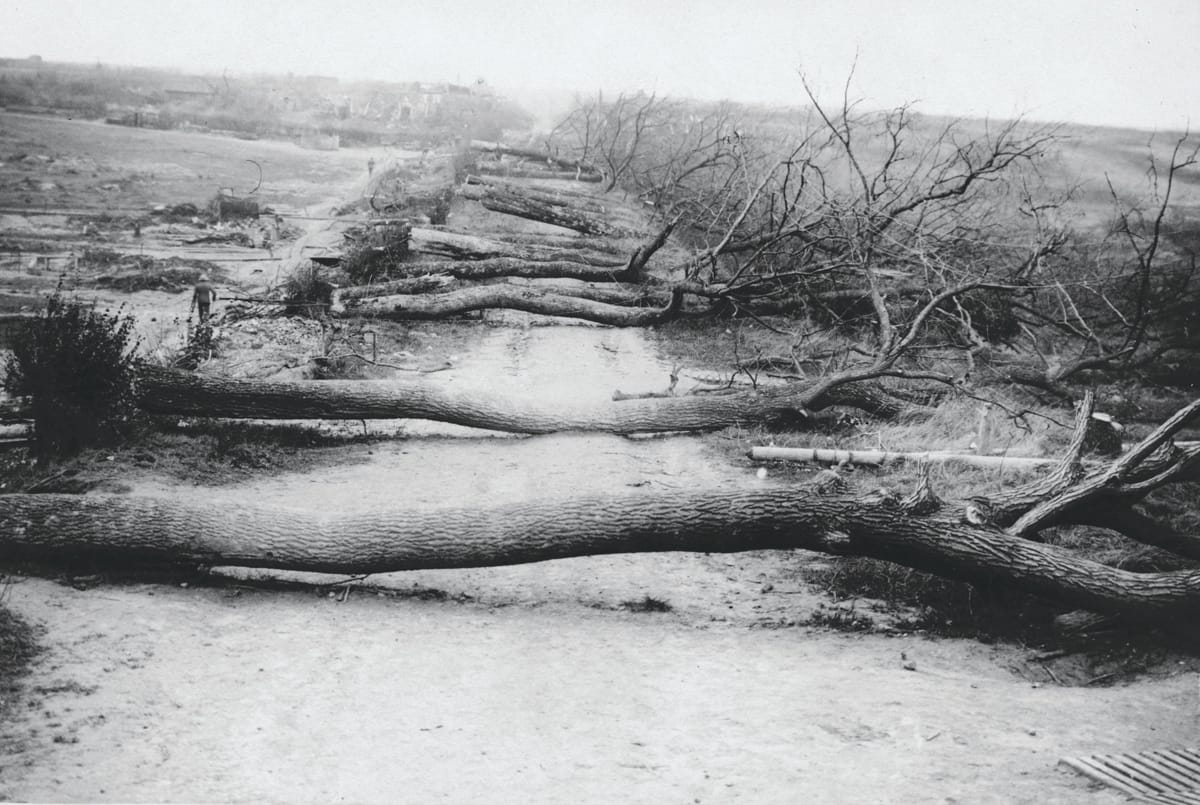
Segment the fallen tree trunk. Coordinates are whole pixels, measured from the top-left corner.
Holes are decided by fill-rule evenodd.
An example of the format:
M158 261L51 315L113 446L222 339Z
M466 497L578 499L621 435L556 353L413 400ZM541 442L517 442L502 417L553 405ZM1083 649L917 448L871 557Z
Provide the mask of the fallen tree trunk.
M584 182L589 183L600 183L603 178L602 174L595 173L568 171L557 171L548 169L534 170L497 163L496 164L480 163L475 168L480 174L500 176L507 178L518 178Z
M393 267L396 272L402 273L410 278L425 274L449 276L465 280L478 280L508 277L522 277L530 279L571 279L594 282L634 282L627 264L620 267L591 265L584 263L560 260L550 261L532 261L515 258L498 257L488 259L441 262L427 261L399 263Z
M434 294L417 294L359 298L343 309L331 308L331 314L406 320L436 319L468 312L489 309L509 309L550 316L576 318L617 327L642 327L669 321L678 314L683 294L676 292L664 308L635 307L611 304L586 298L586 294L565 295L530 286L510 284L496 284L470 287Z
M591 193L572 191L535 185L515 185L507 181L497 181L472 174L467 176L464 185L475 190L497 190L512 193L525 193L529 196L547 204L558 204L581 210L603 214L611 211L610 205L605 204L603 199L597 198Z
M575 160L566 160L555 157L547 152L509 146L502 143L477 140L471 140L469 146L473 150L485 153L513 156L525 159L532 159L560 169L564 171L576 171L586 173L599 173L595 167Z
M575 250L557 249L499 241L463 234L425 228L413 227L409 244L410 251L441 256L460 261L471 261L500 258L516 259L531 262L559 261L580 263L588 265L623 268L627 263L626 259L604 254L592 254Z
M849 386L828 390L815 404L805 390L789 388L611 403L570 409L551 401L535 404L488 393L458 390L424 380L378 382L340 380L297 382L245 381L208 377L142 365L137 386L138 405L146 412L170 415L248 419L425 419L496 431L534 434L567 431L601 431L619 434L715 430L730 426L802 421L809 410L861 402Z
M616 282L598 283L574 280L564 277L553 276L543 279L528 279L521 277L480 278L492 288L502 285L579 298L618 306L637 307L653 306L664 307L670 303L671 293L670 289L625 284ZM352 309L355 301L370 298L454 290L473 287L448 274L393 280L369 286L353 286L336 291L337 300L332 305L336 309L339 301Z
M597 217L622 231L636 231L643 228L644 219L629 208L591 194L557 188L549 188L529 183L517 184L470 175L459 189L460 196L474 200L481 201L491 195L498 197L513 196L553 208L560 208Z
M478 199L484 208L496 212L569 229L588 235L627 237L637 234L630 229L619 227L601 215L564 204L548 203L528 194L506 191L490 187L482 193Z
M504 236L505 242L526 246L550 249L566 250L576 252L616 255L626 255L629 251L628 246L619 240L584 236L575 233L524 232L506 232Z
M354 286L338 289L333 292L335 299L332 306L336 307L339 301L344 302L367 297L400 294L414 294L446 290L456 285L458 280L450 274L428 274L420 276L408 277L366 286Z
M577 192L569 192L559 189L549 189L533 185L518 185L506 182L496 181L473 175L467 175L463 195L477 200L490 191L523 195L548 205L566 207L600 215L609 215L617 210L593 195Z
M957 512L920 514L913 507L888 496L821 496L811 488L738 492L711 490L619 497L573 498L479 509L407 510L367 514L315 513L224 503L218 506L152 497L54 494L0 496L0 543L7 555L73 560L102 557L359 574L433 568L459 568L527 563L574 556L653 551L732 552L769 549L802 549L879 558L958 579L1006 583L1088 609L1151 618L1189 618L1200 614L1200 570L1138 574L1088 561L1061 549L963 522Z

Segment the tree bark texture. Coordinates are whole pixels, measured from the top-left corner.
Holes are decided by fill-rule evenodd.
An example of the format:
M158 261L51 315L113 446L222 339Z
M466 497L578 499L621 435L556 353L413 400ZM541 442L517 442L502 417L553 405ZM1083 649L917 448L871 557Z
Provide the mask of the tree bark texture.
M563 261L615 268L622 268L628 263L627 259L609 254L594 254L576 250L551 248L493 240L464 234L426 228L413 227L409 244L410 251L446 257L460 261L472 261L499 258L510 258L530 262Z
M575 318L618 327L644 327L669 321L677 315L682 301L682 294L676 292L664 308L634 307L597 301L578 295L558 294L532 286L509 284L492 284L463 288L441 293L400 295L360 298L342 311L330 310L335 314L391 319L400 321L434 319L487 309L509 309L550 316Z
M9 555L73 559L99 556L340 573L377 573L430 568L458 568L526 563L575 556L657 551L729 552L797 548L878 558L964 580L1004 582L1084 608L1150 618L1193 618L1200 614L1200 571L1134 573L1081 559L1063 549L1014 537L996 529L966 524L955 511L916 515L895 499L881 496L822 496L810 487L742 492L710 490L528 502L483 509L403 510L365 514L321 513L240 505L192 504L164 498L93 495L0 495L0 544Z
M714 395L698 395L606 403L584 408L565 408L550 401L537 403L476 391L455 390L427 380L367 381L342 380L287 382L244 381L209 377L143 365L139 370L138 405L147 412L168 415L249 419L425 419L490 430L532 434L568 431L602 431L620 434L715 430L730 426L803 420L808 409L837 405L855 405L861 401L849 392L844 401L839 389L829 390L816 405L800 390L786 389Z
M636 234L628 228L623 229L608 220L605 216L564 204L547 203L528 194L506 191L492 188L480 193L478 200L487 210L573 230L586 235L626 237Z
M619 306L641 307L650 306L664 307L670 303L671 293L668 289L624 284L615 282L584 282L567 278L527 279L523 277L500 277L494 280L489 277L481 281L489 283L486 287L509 286L520 289L532 289L539 292L568 296ZM367 286L354 286L337 290L337 299L353 308L354 301L376 297L456 290L474 287L450 275L443 274L394 280ZM337 309L336 301L332 308Z
M531 169L499 163L480 163L475 168L480 174L497 176L507 178L519 178L596 183L603 181L603 175L599 173L568 171L559 171L547 169Z
M490 191L524 195L545 204L553 206L563 206L600 215L609 215L619 211L616 207L605 203L603 199L589 194L542 187L530 184L519 185L511 183L492 180L470 174L465 180L464 195L470 198L480 198Z
M538 161L565 171L578 171L588 173L597 173L596 167L576 161L560 159L551 155L547 152L510 146L497 142L470 140L470 149L481 152L512 156Z
M570 279L594 282L626 282L633 281L625 264L619 267L595 265L565 260L533 261L515 258L498 257L480 260L404 262L394 265L394 271L409 277L425 274L447 275L464 280L480 280L507 277L522 277L532 279Z

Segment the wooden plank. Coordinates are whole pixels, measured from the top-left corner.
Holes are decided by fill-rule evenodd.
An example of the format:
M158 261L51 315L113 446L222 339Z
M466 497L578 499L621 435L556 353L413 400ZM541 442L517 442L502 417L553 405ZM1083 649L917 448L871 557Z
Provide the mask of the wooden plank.
M1152 752L1145 752L1130 756L1130 760L1145 768L1148 774L1164 782L1164 790L1178 790L1196 787L1200 782L1193 774L1189 774L1170 764L1162 761Z
M1148 801L1165 805L1200 805L1200 792L1168 792L1148 798Z
M1157 750L1138 753L1094 756L1062 759L1061 763L1101 783L1143 800L1171 805L1200 805L1200 759L1195 750Z
M1200 786L1200 759L1193 750L1160 750L1157 754L1167 760L1169 760L1179 767L1188 771L1196 778L1195 784Z
M1105 765L1090 757L1062 759L1060 762L1089 777L1132 796L1141 796L1146 793L1154 793L1142 790L1123 778L1113 775Z
M1146 790L1157 793L1167 792L1175 790L1179 787L1152 770L1140 767L1137 763L1133 761L1133 756L1111 755L1105 757L1104 762L1107 767L1116 773L1124 774L1131 780Z

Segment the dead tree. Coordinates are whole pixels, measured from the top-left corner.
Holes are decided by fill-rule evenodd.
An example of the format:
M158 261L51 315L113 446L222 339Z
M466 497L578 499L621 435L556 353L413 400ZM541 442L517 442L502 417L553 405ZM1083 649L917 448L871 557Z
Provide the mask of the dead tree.
M1174 448L1171 436L1200 412L1199 400L1178 413L1125 456L1092 473L1082 473L1078 462L1085 420L1062 464L1046 477L988 500L942 502L926 480L907 497L882 489L863 495L825 494L816 485L748 491L685 490L636 495L586 497L473 509L401 510L364 514L310 513L241 504L193 504L167 498L92 495L18 494L0 496L0 544L7 555L76 561L96 557L347 573L377 573L426 568L459 568L526 563L573 556L656 551L729 552L800 548L834 554L872 557L962 580L1005 583L1074 606L1162 623L1186 623L1200 614L1200 570L1137 573L1104 565L1037 540L1046 527L1096 521L1095 509L1123 514L1102 526L1188 556L1200 556L1200 539L1163 531L1132 507L1161 485L1196 476L1200 448ZM1079 411L1084 421L1090 413L1090 401Z
M834 406L852 407L889 419L910 408L910 404L869 381L835 384L824 383L818 388L748 389L720 395L701 395L612 403L569 409L552 400L535 400L457 390L425 380L411 379L386 382L341 380L286 382L246 381L207 377L142 365L137 386L137 404L142 410L157 414L244 419L424 419L505 432L537 434L570 431L600 431L620 434L715 430L735 425L783 423L803 423L811 412Z
M1106 236L1098 244L1089 243L1085 234L1076 237L1080 244L1056 261L1040 262L1029 271L1030 289L1012 300L1012 308L1021 325L1020 355L998 357L990 369L999 379L1045 392L1064 400L1078 397L1089 376L1120 376L1173 364L1189 364L1200 350L1200 338L1191 335L1190 321L1200 300L1196 271L1197 250L1182 227L1183 243L1172 244L1173 228L1170 219L1174 191L1200 161L1200 143L1186 132L1175 141L1164 165L1152 151L1149 158L1150 200L1144 205L1128 203L1110 181L1108 185L1115 216Z
M489 284L441 292L359 298L346 308L330 310L335 315L347 315L405 321L443 318L469 312L490 309L510 309L543 315L579 319L619 327L641 327L668 322L679 313L683 293L676 291L665 306L660 308L637 307L595 300L596 294L583 289L578 293L564 294L533 286L508 284Z
M589 183L599 183L603 181L603 175L599 173L554 171L550 170L536 170L499 163L480 163L473 168L481 174L509 178L521 178L584 182Z

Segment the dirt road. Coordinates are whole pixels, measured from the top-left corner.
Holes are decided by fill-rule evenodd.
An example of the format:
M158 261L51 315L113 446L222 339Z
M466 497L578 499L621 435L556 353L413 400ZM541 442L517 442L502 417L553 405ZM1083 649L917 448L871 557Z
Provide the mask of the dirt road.
M5 746L1 793L8 798L63 801L630 802L1119 802L1055 765L1060 755L1184 743L1194 739L1198 706L1194 680L1177 678L1110 689L1039 688L1002 668L1010 650L915 638L852 637L793 628L774 631L688 624L673 614L636 614L560 606L539 609L351 596L343 603L309 594L134 586L80 592L45 581L26 581L12 595L15 610L44 623L52 637L30 708L5 729L6 740L32 726L36 734Z

